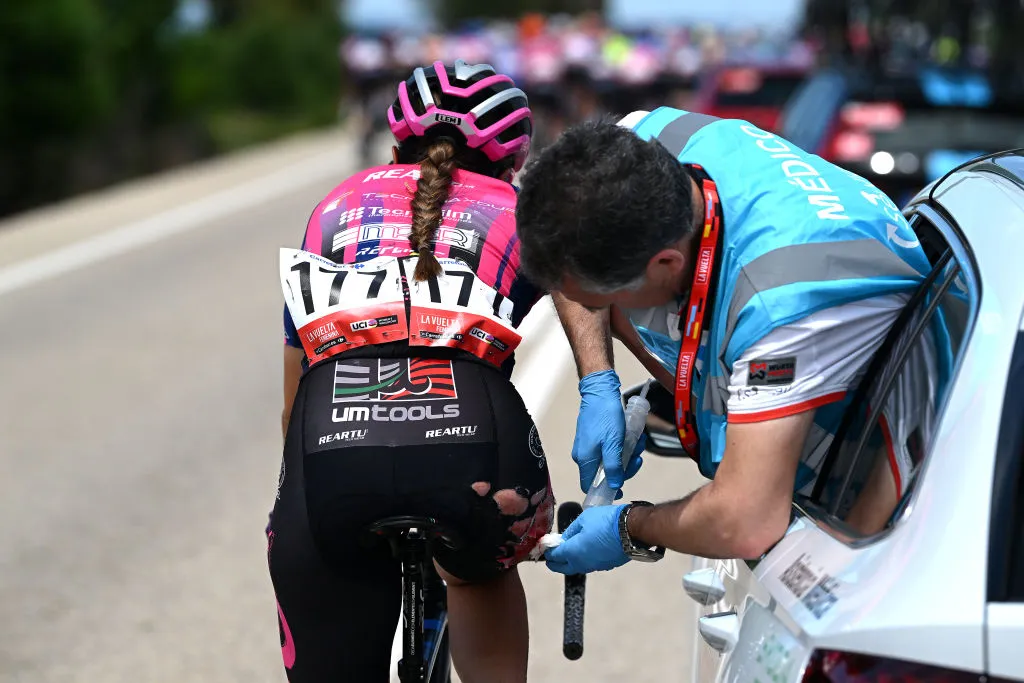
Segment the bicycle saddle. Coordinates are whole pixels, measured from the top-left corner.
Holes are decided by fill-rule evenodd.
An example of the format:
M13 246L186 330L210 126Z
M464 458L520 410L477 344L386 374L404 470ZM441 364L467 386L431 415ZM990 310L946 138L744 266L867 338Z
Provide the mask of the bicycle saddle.
M400 544L413 540L408 536L412 530L416 530L429 542L439 542L451 549L456 549L462 545L461 535L454 529L445 525L430 517L418 516L393 516L378 520L367 527L368 532L379 537L387 538L390 542Z

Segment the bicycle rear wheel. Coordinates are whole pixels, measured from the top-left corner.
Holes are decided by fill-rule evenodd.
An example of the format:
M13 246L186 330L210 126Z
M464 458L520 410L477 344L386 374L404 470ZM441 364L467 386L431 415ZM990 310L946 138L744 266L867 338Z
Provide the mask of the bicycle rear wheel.
M428 683L451 683L451 664L448 641L448 631L445 627L437 644L437 651L433 666L430 669Z

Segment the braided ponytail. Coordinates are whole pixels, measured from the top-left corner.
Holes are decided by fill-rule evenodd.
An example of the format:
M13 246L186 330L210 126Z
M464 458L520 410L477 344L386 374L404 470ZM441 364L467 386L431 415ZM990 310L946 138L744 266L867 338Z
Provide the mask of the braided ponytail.
M419 253L419 259L414 275L414 281L422 281L441 274L442 269L430 246L436 230L442 219L442 207L448 198L452 180L452 174L457 166L455 161L456 147L450 140L442 139L431 144L421 162L421 169L416 191L411 203L412 211L412 226L409 237L411 247Z

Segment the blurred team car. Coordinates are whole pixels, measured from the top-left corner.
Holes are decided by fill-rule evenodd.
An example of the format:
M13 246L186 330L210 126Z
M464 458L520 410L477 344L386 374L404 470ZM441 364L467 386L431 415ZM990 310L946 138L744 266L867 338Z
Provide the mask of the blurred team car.
M866 178L902 205L927 184L966 160L1000 150L1024 146L1024 101L993 89L982 73L927 67L912 75L880 78L863 71L826 70L816 74L800 88L786 106L779 124L782 136L805 148Z
M692 108L696 111L722 118L734 118L746 120L765 130L777 132L780 119L784 106L807 76L807 68L796 66L782 66L731 65L713 70L703 77Z
M684 679L698 681L809 683L876 681L1024 681L1024 282L1015 250L1024 244L1024 149L973 160L920 192L904 210L915 234L890 237L908 243L920 242L934 267L879 351L849 410L854 415L830 446L813 492L795 496L791 525L783 539L757 562L695 559L693 570L682 579L685 590L700 606L695 663ZM652 417L648 427L648 450L663 455L681 455L671 424L671 401L666 392L651 403L669 422ZM875 496L878 468L892 458L911 458L911 474L891 499ZM928 364L926 373L912 360L921 348L944 354L949 362ZM908 382L928 389L916 399L890 400ZM931 419L908 422L907 416L923 414Z

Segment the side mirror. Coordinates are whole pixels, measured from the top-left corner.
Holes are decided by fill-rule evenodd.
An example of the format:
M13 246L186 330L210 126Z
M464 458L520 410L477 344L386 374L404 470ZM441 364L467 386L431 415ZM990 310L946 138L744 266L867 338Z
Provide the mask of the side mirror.
M673 395L659 383L653 383L649 389L646 397L651 405L651 409L646 421L644 432L647 436L646 448L647 452L667 457L688 457L680 442L674 421ZM624 404L631 397L640 394L644 384L639 384L624 391L622 395Z

